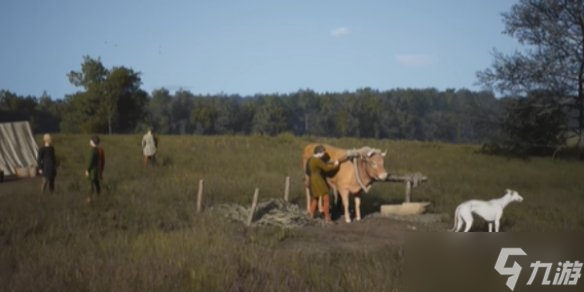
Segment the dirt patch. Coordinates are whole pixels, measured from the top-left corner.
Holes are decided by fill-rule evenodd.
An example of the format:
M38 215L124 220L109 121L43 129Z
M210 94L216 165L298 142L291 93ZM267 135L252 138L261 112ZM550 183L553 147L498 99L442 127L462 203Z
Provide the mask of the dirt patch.
M334 250L338 250L354 252L366 252L379 250L385 248L391 248L403 245L406 232L433 231L445 231L447 225L444 220L446 214L427 214L411 216L386 216L376 213L369 215L362 220L350 223L345 223L343 219L336 220L334 224L319 224L303 227L298 230L299 237L288 241L283 244L282 248L300 252L324 252Z
M368 214L363 220L346 223L342 217L337 217L333 224L327 224L321 219L309 219L304 210L295 205L279 199L271 199L259 203L254 220L251 226L257 228L263 228L269 226L275 226L292 229L295 235L282 242L281 249L297 252L323 252L335 250L342 250L354 252L367 252L389 247L403 246L405 232L428 231L446 231L447 214L427 214L402 216L394 215L383 215L379 213ZM225 204L214 207L213 210L230 219L245 224L249 216L250 208L235 204Z
M405 232L412 230L413 226L389 219L380 217L376 218L372 217L357 222L347 223L341 220L337 220L335 224L327 225L307 226L298 231L302 236L298 240L294 240L286 243L284 248L296 249L306 251L322 252L334 249L338 249L354 251L360 251L375 250L390 246L397 246L403 244L404 236Z

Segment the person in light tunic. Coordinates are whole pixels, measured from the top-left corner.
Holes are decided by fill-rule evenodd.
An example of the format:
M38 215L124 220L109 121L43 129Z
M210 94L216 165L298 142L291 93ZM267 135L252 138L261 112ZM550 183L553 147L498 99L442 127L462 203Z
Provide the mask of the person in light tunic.
M150 164L154 164L155 162L155 155L157 151L157 140L155 136L154 136L152 132L152 128L149 128L147 133L143 136L142 142L142 146L144 158L144 166L148 166Z

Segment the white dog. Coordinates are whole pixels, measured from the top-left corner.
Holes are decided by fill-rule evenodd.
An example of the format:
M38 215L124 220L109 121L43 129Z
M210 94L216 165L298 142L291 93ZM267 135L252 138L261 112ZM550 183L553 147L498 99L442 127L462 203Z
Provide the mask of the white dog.
M463 223L467 224L464 232L468 232L473 224L473 217L472 213L479 215L489 223L489 232L492 232L493 222L495 225L495 232L499 232L500 220L503 214L503 209L510 203L515 201L522 202L523 198L515 191L508 189L507 188L506 193L503 197L489 201L477 200L471 200L463 202L456 208L454 220L454 225L451 231L458 232L461 230Z

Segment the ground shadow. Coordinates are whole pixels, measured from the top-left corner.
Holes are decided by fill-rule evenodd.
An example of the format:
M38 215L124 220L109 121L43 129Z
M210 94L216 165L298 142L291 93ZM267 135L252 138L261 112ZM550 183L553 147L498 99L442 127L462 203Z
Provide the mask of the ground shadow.
M391 204L401 204L404 202L403 199L392 198L388 198L380 196L373 194L362 194L361 207L361 212L362 218L364 218L371 214L379 213L382 205ZM331 196L331 214L333 221L343 217L344 213L344 210L341 198L339 196L335 204L334 196ZM355 210L354 195L351 195L349 201L349 211L351 215L351 218L355 219Z

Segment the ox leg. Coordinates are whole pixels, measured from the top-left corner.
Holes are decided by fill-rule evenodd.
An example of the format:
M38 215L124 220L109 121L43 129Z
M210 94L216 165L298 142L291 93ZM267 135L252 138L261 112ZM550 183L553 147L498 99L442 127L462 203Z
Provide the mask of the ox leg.
M361 219L361 208L360 210L361 203L361 199L359 195L355 195L354 202L355 200L355 210L356 216L355 220L358 221L362 220Z
M319 212L323 213L326 211L324 210L326 206L324 206L323 198L321 197L319 197L318 207L319 211ZM326 181L328 185L335 193L336 196L336 189L330 178L327 178ZM329 195L329 199L330 197L330 190L328 195ZM329 202L330 204L330 201Z
M304 177L305 194L306 198L306 209L308 214L310 214L310 208L311 198L309 184L310 180L309 176L305 174ZM303 164L306 165L306 163Z
M310 209L311 199L310 190L309 188L305 188L306 200L306 207L307 213L310 213Z
M340 190L339 193L341 197L343 205L344 211L344 215L346 223L350 223L351 221L351 219L349 211L349 194L348 190Z
M331 212L331 217L334 212L335 214L336 217L336 213L335 213L338 209L339 199L339 194L337 190L336 186L331 186L332 194L329 196L331 201L331 207L332 205Z

